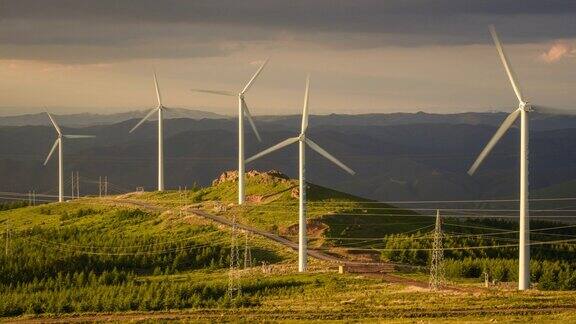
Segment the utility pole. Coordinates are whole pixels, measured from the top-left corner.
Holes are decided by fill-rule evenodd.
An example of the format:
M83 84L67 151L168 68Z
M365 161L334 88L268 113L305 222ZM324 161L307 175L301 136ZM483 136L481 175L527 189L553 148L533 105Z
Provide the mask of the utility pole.
M5 230L5 256L7 256L9 255L10 241L10 228L7 226Z
M443 242L442 221L439 210L437 210L436 220L434 233L433 238L433 245L431 253L430 276L429 282L429 286L431 290L436 290L442 287L445 282L444 254Z
M80 172L76 171L76 179L75 177L76 183L76 198L79 198L80 196L80 189L79 191L80 184L79 177L79 173Z
M183 193L181 191L181 186L179 186L179 191L178 196L179 194L179 200L182 200L183 202ZM182 216L182 212L183 204L182 207L179 208L179 215L180 217Z
M104 178L104 195L107 196L108 194L108 179L106 175Z
M71 176L71 196L73 200L75 196L75 173L76 172L72 171Z
M252 257L250 245L248 243L248 231L245 231L245 235L244 254L244 269L251 268L252 266Z

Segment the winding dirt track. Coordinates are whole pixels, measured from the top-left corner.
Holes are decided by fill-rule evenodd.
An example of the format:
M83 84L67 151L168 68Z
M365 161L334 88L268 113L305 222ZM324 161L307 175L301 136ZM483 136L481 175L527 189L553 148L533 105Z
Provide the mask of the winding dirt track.
M393 263L366 262L350 261L334 255L328 254L318 250L308 249L308 255L313 258L324 261L332 262L336 265L343 265L347 272L361 274L371 278L377 278L385 280L387 282L411 286L423 289L428 289L430 284L426 281L422 281L393 274L397 265ZM291 249L296 252L298 251L298 244L283 237L246 224L236 223L238 228L263 237L283 245ZM139 200L129 199L108 199L101 199L108 203L119 205L138 207L144 209L155 212L164 212L170 210L171 208L159 206L154 204ZM185 206L184 210L197 216L226 226L232 227L233 224L231 220L225 217L212 214L208 212L189 206ZM482 288L476 287L463 287L455 285L445 285L442 290L456 292L465 292L480 293L486 291Z
M422 289L428 289L430 284L426 281L422 281L393 274L397 265L393 263L364 262L352 261L314 249L308 249L308 255L313 258L334 263L336 265L343 265L347 272L361 274L371 278L378 278L390 283L393 283L416 287ZM291 249L296 252L298 251L298 244L283 237L246 224L236 223L238 228L263 237L283 245ZM103 201L113 204L137 207L155 212L164 212L170 210L171 208L159 206L154 204L139 200L131 199L115 199L107 198ZM227 226L232 227L232 221L226 217L215 215L191 206L185 206L183 210L202 218ZM485 291L482 287L463 287L455 285L445 285L442 289L446 291L480 293Z
M365 262L351 261L313 249L308 249L307 254L311 257L320 260L332 262L344 266L352 272L359 273L388 273L394 271L395 264L391 263ZM298 251L298 244L283 237L246 224L236 223L236 227L253 234L255 234L283 245L295 251ZM163 212L172 209L160 206L140 200L130 199L109 199L100 199L106 202L119 205L129 205L156 212ZM233 226L232 221L226 217L215 215L200 209L194 208L190 206L184 206L184 210L197 216L229 227Z

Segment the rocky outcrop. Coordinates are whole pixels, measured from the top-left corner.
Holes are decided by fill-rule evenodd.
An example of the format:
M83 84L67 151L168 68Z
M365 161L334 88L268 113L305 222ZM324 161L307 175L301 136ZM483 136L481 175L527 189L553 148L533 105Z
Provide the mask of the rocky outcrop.
M282 173L276 170L271 170L262 172L255 170L251 170L246 173L246 178L248 179L256 177L259 177L263 183L269 183L280 180L283 181L288 181L289 177ZM219 177L212 182L212 185L215 186L225 182L236 182L238 179L238 171L234 170L223 172Z

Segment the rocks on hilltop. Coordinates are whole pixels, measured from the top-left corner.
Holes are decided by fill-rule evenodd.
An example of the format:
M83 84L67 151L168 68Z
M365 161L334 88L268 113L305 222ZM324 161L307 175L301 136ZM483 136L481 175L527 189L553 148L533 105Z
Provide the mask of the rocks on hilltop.
M288 176L276 170L271 170L262 172L255 170L251 170L246 173L246 179L258 177L262 183L269 183L280 180L281 181L289 181L290 179ZM213 180L212 185L215 186L225 182L236 182L238 178L238 172L235 170L230 170L222 173L217 179Z

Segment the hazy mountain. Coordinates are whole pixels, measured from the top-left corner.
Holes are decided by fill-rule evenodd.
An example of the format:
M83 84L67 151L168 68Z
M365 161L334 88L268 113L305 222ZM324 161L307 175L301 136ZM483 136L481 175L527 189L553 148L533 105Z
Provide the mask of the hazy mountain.
M420 112L416 113L365 114L352 115L336 114L311 116L311 121L317 126L325 125L328 126L386 126L420 124L451 124L484 125L499 126L502 121L508 113L500 112L490 112L476 113L472 112L449 114L438 114ZM531 128L535 130L547 130L569 128L576 128L576 116L556 115L551 115L531 113ZM260 116L256 119L266 122L297 127L301 117L298 115L291 115L289 116Z
M95 125L100 125L117 123L136 118L143 118L149 110L140 110L111 114L100 114L84 113L74 114L54 115L57 120L60 124L72 127L79 127ZM12 116L6 116L0 117L0 126L22 126L49 125L50 122L45 113L38 113L34 114L28 114ZM183 118L198 119L209 118L213 119L229 117L206 111L180 108L171 108L165 114L166 119L177 118Z
M434 114L422 112L414 113L367 114L349 115L344 114L314 115L310 117L312 123L316 126L391 126L419 124L451 124L484 125L498 126L508 113L500 112L476 113ZM86 113L62 115L54 115L60 124L71 127L79 127L112 124L143 117L149 110L140 110L113 114L96 114ZM565 116L549 115L532 113L531 128L535 130L548 130L570 128L576 128L576 116ZM0 117L0 126L21 126L50 125L45 113ZM200 119L227 119L232 117L205 111L179 108L173 108L165 114L167 119L181 118ZM301 116L297 115L284 115L282 116L255 116L257 121L275 125L279 127L291 129L299 125Z
M466 171L506 114L473 114L477 119L459 123L453 114L446 117L451 123L435 115L439 122L401 123L385 126L386 115L374 115L371 120L365 116L314 116L310 122L309 136L355 170L357 175L349 176L311 150L308 155L307 175L311 182L370 198L386 200L440 200L517 197L518 183L518 130L513 127L473 178ZM133 190L140 186L153 190L156 183L156 123L148 122L131 135L127 132L138 121L134 119L108 125L98 125L76 129L64 128L64 132L97 135L94 139L67 141L65 145L66 177L73 170L79 171L82 179L81 187L84 193L97 191L98 176L108 176L114 192ZM223 171L236 168L237 125L235 119L167 119L165 127L166 184L169 188L208 184ZM49 126L0 127L0 191L26 192L32 189L42 192L56 192L56 159L44 167L42 163L55 138L55 131ZM576 179L576 122L566 116L564 121L538 116L532 124L530 151L530 183L535 192L546 193L545 188L552 187L554 193L573 187L558 185ZM297 135L299 126L296 118L284 116L259 118L258 123L264 142L259 143L248 128L246 137L247 157L290 136ZM248 169L277 169L293 177L297 177L297 146L294 145L248 165Z

